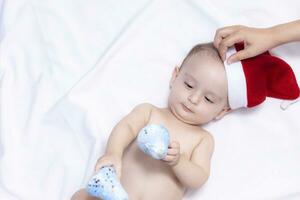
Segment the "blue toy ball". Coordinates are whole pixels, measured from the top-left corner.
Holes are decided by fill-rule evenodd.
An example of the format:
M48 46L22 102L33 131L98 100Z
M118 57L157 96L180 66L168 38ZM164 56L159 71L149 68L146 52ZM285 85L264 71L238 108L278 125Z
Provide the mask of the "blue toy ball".
M160 159L164 158L167 154L168 148L168 146L170 142L170 138L168 130L162 125L152 124L150 124L141 129L138 135L137 140L139 148L146 154L156 159Z
M126 192L119 181L114 168L110 166L104 166L91 178L87 185L86 190L88 194L95 197L100 198L103 200L129 200L128 196Z

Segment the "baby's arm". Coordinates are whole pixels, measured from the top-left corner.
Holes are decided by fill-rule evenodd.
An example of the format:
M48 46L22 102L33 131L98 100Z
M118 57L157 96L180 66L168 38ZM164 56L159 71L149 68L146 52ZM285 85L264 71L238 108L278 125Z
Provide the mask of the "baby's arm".
M121 173L121 160L123 153L125 149L136 137L140 129L141 129L147 124L150 117L153 106L150 104L145 103L137 106L114 127L109 137L105 153L98 161L96 165L96 170L97 172L101 166L114 164L117 171L119 177Z
M144 103L137 106L126 116L114 127L110 135L106 149L106 153L108 154L112 154L120 156L124 155L123 154L124 149L135 139L140 129L142 129L148 122L152 109L153 108L151 104Z
M181 155L177 164L173 166L171 166L174 172L179 180L185 187L192 188L198 188L204 184L207 180L209 176L210 172L210 161L213 153L214 147L214 142L213 137L209 134L208 134L204 136L204 137L195 148L190 159L184 154L181 154Z

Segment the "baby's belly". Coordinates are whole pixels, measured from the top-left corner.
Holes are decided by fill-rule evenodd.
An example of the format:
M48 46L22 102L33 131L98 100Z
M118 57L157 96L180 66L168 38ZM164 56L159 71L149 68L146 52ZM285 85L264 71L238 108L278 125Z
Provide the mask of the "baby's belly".
M154 159L140 151L137 146L135 141L129 147L124 153L122 164L122 176L121 181L123 186L127 192L131 200L161 200L159 199L168 200L181 200L184 193L184 189L177 179L168 165L162 161Z

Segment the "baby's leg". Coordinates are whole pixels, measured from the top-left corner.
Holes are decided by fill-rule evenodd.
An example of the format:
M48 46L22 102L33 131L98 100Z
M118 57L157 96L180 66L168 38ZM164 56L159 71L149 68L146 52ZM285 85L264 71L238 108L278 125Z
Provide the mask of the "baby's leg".
M85 190L86 189L82 189L78 191L72 196L71 200L101 200L100 198L96 198L89 195L88 194Z

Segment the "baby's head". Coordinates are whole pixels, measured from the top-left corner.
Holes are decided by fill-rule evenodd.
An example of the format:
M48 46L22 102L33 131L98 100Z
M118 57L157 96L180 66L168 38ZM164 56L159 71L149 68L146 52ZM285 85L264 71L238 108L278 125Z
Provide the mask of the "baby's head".
M222 118L230 110L228 102L227 81L224 65L217 51L211 42L206 44L199 44L192 48L183 61L181 66L174 69L170 83L170 92L168 100L168 105L174 115L179 119L187 123L197 125L204 124L213 120Z

